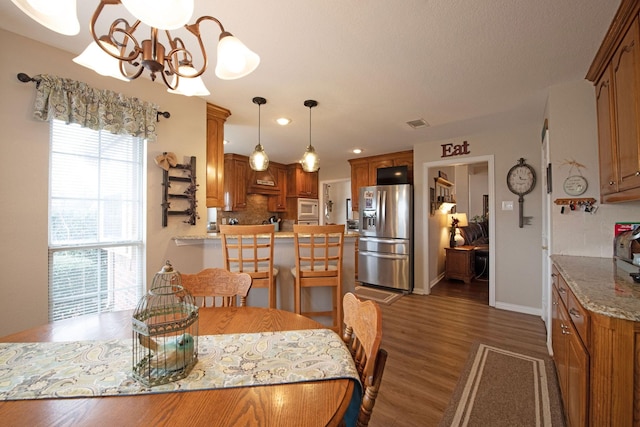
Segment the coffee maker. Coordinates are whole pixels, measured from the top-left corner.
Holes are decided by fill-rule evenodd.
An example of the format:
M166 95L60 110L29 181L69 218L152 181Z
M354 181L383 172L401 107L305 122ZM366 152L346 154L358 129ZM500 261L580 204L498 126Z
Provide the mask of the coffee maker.
M633 229L621 232L614 239L614 258L625 261L629 263L633 263L634 255L640 253L640 225L636 225Z

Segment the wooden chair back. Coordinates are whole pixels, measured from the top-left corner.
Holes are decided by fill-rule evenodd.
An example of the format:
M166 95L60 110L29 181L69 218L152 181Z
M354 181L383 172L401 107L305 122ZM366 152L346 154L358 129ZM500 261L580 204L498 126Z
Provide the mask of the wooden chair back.
M331 316L333 320L332 329L339 333L342 323L342 276L344 237L344 225L307 225L293 224L294 238L295 267L290 270L295 278L294 300L296 313L308 316ZM332 309L325 311L302 311L301 289L309 287L332 287Z
M276 308L276 277L279 270L273 266L274 250L274 223L264 225L221 225L219 230L221 237L224 267L228 270L234 272L243 272L248 274L253 278L252 288L268 288L268 299L270 308Z
M360 301L354 294L349 292L343 296L344 323L343 340L347 345L352 355L362 383L364 393L358 417L357 426L367 426L377 397L387 357L387 352L380 348L382 336L382 314L379 305L373 301Z
M235 273L219 268L208 268L194 274L189 274L181 273L182 285L194 298L198 307L216 307L245 306L248 293L252 285L252 280L251 276L245 273Z

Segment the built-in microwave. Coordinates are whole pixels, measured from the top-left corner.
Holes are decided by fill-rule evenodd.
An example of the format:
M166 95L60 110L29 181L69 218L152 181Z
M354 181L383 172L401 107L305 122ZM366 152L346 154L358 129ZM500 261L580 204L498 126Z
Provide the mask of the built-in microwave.
M299 198L297 204L297 221L319 221L319 203L318 199Z

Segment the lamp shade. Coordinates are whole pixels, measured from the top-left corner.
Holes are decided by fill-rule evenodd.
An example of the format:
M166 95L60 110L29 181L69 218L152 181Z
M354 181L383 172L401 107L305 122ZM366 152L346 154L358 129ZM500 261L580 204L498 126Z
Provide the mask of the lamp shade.
M150 26L163 30L171 30L181 28L190 20L194 10L194 0L120 0L126 9L137 19Z
M129 81L120 71L120 61L105 52L93 41L80 55L72 59L78 64L93 70L99 74L116 78L117 79L125 81ZM114 45L106 41L100 40L101 45L118 56L119 52Z
M450 211L456 204L452 202L442 202L439 207L439 209L442 213L446 213Z
M80 31L80 25L77 17L76 6L76 0L11 0L15 5L32 19L51 30L64 35L77 35Z
M205 96L210 95L210 93L204 84L200 76L193 78L185 78L174 75L172 83L172 87L176 85L176 80L178 80L178 86L174 89L166 90L170 93L178 94L186 96ZM196 74L197 71L190 65L181 65L178 69L180 73L187 76Z
M252 170L259 171L263 171L267 170L269 165L269 161L268 157L261 144L258 144L255 148L249 159L250 166Z
M227 32L223 32L220 37L217 49L217 62L215 70L216 76L224 80L231 80L241 78L253 72L258 66L260 62L260 57L248 48L237 38Z

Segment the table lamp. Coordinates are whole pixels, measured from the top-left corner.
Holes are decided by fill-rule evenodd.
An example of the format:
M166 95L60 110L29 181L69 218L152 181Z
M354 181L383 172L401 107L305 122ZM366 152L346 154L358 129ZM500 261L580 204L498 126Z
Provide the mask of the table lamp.
M454 214L449 214L447 215L449 223L451 224L450 237L450 247L460 246L464 244L464 237L461 235L459 227L468 226L468 221L466 213L456 213Z

